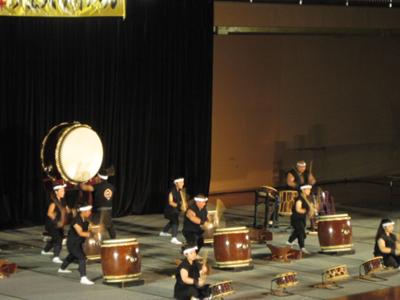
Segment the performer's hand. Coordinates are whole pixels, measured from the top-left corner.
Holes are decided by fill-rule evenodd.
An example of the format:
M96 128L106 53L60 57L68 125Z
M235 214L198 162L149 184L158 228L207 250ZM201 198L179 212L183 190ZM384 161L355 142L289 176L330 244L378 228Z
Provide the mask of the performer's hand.
M213 227L213 224L207 221L203 224L203 226L205 229L209 229Z
M206 281L202 278L199 278L198 282L198 286L200 287L204 286L205 282Z
M206 265L205 263L202 267L201 272L201 274L207 274L208 270L207 266Z

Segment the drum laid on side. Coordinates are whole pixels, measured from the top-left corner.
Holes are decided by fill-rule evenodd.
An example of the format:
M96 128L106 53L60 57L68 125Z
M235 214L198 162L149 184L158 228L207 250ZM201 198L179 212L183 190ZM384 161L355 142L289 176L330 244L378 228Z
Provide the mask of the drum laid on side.
M103 147L100 138L94 130L88 125L82 124L78 122L62 123L51 128L43 140L41 150L41 159L42 167L49 177L53 179L62 178L66 181L75 184L87 181L96 175L101 166L103 158Z
M214 233L214 247L215 263L216 267L223 268L230 268L245 267L250 266L251 260L251 248L249 236L249 232L248 228L244 227L233 227L229 228L217 228Z
M141 260L139 250L139 242L134 238L130 238L128 239L116 239L103 241L101 248L101 261L103 273L103 278L104 282L112 283L115 282L125 282L139 280L141 273Z
M320 216L318 219L318 236L320 247L322 252L333 252L348 251L352 250L353 245L352 242L352 236L351 217L347 214L339 214L337 215L332 215Z

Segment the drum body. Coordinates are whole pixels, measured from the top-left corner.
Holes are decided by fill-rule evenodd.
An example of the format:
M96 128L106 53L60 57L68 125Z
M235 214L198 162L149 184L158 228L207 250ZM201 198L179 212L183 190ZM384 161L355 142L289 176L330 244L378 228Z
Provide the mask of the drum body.
M204 231L203 235L204 243L209 244L213 243L213 236L216 229L219 225L217 221L216 215L217 211L215 210L211 210L209 211L208 212L208 217L209 223L212 225L208 228L205 228Z
M124 239L104 240L101 249L101 261L103 273L103 280L106 282L125 282L138 280L141 273L141 260L139 250L139 244L135 238L131 238L129 239Z
M251 248L249 236L249 230L245 227L234 227L230 228L217 228L214 233L214 247L215 263L216 267L223 268L227 268L244 267L249 266L252 260L251 257Z
M279 215L284 216L291 216L292 212L292 208L298 195L298 191L289 190L279 191L280 204L279 205Z
M285 288L293 286L298 284L297 273L293 272L287 272L289 273L284 273L276 276L274 279L274 280L279 288Z
M101 258L101 248L102 242L105 238L105 234L104 227L99 225L92 225L91 223L90 227L90 231L93 233L92 237L86 239L85 243L83 245L83 249L86 256L88 260L97 260Z
M234 293L234 290L232 286L232 281L223 281L225 282L220 282L210 286L211 290L212 299L216 299L225 297Z
M320 216L318 220L318 236L320 247L322 252L334 252L347 251L352 250L353 245L352 242L352 235L351 218L346 214L339 214L337 215L332 215Z
M367 261L362 264L364 271L366 275L372 273L381 271L384 269L383 258L382 256L377 256L379 257L374 257L374 258Z
M57 179L62 178L66 181L75 184L87 181L96 175L101 166L103 158L103 147L100 139L96 132L92 130L90 126L76 122L71 123L62 123L52 128L43 140L41 150L41 159L42 167L49 177L53 179Z
M336 266L326 269L322 275L323 277L323 282L333 282L345 279L347 279L349 276L348 270L346 265L340 265Z

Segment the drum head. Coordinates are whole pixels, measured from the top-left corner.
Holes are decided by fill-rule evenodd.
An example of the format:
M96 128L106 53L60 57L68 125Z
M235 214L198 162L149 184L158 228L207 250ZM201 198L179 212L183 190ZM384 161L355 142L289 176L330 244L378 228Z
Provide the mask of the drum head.
M95 176L101 167L103 156L103 148L102 143L97 133L88 126L86 125L78 124L67 128L64 130L58 140L56 148L56 165L62 177L67 181L75 183L85 182Z

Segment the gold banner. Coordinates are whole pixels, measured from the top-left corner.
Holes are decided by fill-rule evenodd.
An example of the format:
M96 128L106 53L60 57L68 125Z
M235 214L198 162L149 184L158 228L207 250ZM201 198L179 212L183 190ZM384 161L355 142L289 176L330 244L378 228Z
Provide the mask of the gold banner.
M0 0L0 16L18 16L41 17L121 17L125 18L125 0Z

